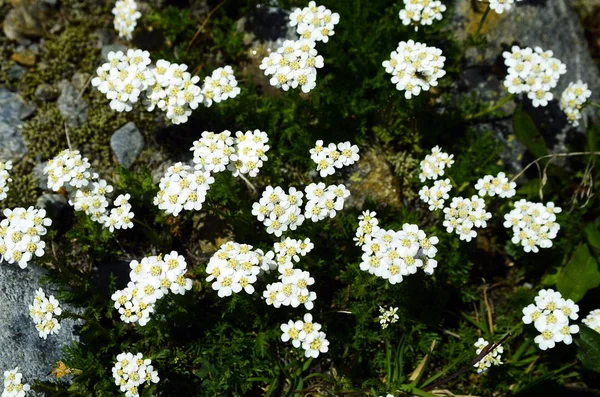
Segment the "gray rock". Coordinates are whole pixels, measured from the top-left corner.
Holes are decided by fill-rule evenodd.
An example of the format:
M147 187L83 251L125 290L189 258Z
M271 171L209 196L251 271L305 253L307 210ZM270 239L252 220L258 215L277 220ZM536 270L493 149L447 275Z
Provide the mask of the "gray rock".
M96 44L97 48L101 49L105 46L110 44L112 40L112 36L110 31L106 29L98 29L94 32L98 40Z
M79 91L82 90L88 81L90 74L85 72L76 72L72 77L71 82L75 88Z
M16 64L14 64L8 69L7 73L7 77L9 81L16 81L20 80L23 75L27 72L27 69L20 65Z
M127 168L131 166L144 147L144 140L143 136L133 122L129 122L113 133L111 137L110 144L118 163Z
M36 208L42 208L46 210L48 215L54 222L59 220L63 215L65 210L69 207L68 202L65 196L58 194L44 194L38 198L36 204Z
M47 182L48 180L47 176L43 172L44 167L47 165L47 161L42 163L37 163L34 167L32 171L33 179L37 180L37 184L39 188L43 190L47 190L48 188Z
M9 39L24 43L28 41L27 38L36 38L41 37L44 33L44 24L49 23L50 7L45 2L37 0L11 0L13 7L7 14L3 22L3 30L5 34Z
M88 105L84 100L78 97L79 92L71 83L66 80L62 80L58 85L60 93L57 102L57 106L61 114L65 119L69 127L74 128L79 127L87 121Z
M32 383L36 380L52 380L48 374L59 359L63 358L62 349L66 346L78 341L78 337L75 333L76 322L69 319L61 320L61 329L58 334L48 336L47 340L41 339L28 313L28 306L33 303L35 292L41 287L46 294L55 294L56 286L40 286L40 278L47 274L45 270L34 264L29 264L27 268L21 269L13 264L2 263L0 273L0 346L5 347L0 350L0 369L4 370L18 366L23 374L25 381ZM60 305L65 309L74 311L64 305Z
M29 111L27 106L23 101L20 96L4 88L0 88L0 161L15 160L23 156L26 152L26 148L25 141L21 133L22 126L21 117Z
M56 89L51 85L46 83L42 83L36 87L34 94L35 98L40 101L50 101L54 100L58 97L58 93Z
M118 44L110 44L102 46L101 52L102 58L103 60L107 60L108 54L108 53L112 51L114 52L121 51L124 53L126 53L128 49L126 46Z
M247 33L244 41L276 42L286 40L294 40L298 38L295 27L289 27L289 11L281 8L270 6L265 6L258 4L248 16L238 21L238 29Z

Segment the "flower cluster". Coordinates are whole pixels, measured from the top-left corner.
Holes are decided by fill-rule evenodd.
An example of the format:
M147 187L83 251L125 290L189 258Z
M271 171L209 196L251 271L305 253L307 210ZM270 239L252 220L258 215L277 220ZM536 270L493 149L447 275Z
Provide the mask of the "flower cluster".
M291 187L286 194L281 187L277 187L267 186L259 201L253 204L252 209L252 214L261 222L265 225L269 234L273 234L278 237L284 232L288 230L294 230L304 222L305 218L301 211L304 193Z
M57 334L61 328L60 324L54 316L58 316L62 313L62 309L59 307L59 303L51 294L48 298L40 287L35 295L33 305L29 305L29 313L35 324L35 326L39 333L40 338L47 339L48 334Z
M452 188L450 179L446 179L442 180L436 180L431 188L427 186L424 186L420 189L419 194L420 199L427 204L429 204L429 210L432 211L439 209L443 209L444 207L445 200L449 199L449 193Z
M474 187L478 192L479 196L484 197L487 195L492 196L498 195L501 198L508 198L513 197L516 193L516 183L509 181L504 172L500 172L497 176L487 175L477 181Z
M443 70L445 59L441 50L435 47L430 47L423 43L416 42L410 40L407 42L399 42L397 49L390 54L390 60L386 60L382 64L386 71L392 75L391 82L396 85L396 89L400 91L405 91L404 95L406 99L419 95L421 91L427 91L433 86L437 86L439 78L443 77L447 73Z
M328 42L330 36L334 35L334 28L339 22L340 17L338 13L334 13L324 6L317 6L314 1L310 1L308 6L301 9L297 8L291 13L289 25L293 27L297 25L297 32L302 39L317 41Z
M311 277L309 272L294 268L290 258L300 258L296 255L287 255L287 247L293 246L290 244L298 244L298 240L292 240L292 242L288 241L281 242L285 254L278 254L277 263L278 261L279 282L268 284L263 294L266 303L277 308L284 306L298 307L302 303L307 310L311 310L314 306L314 302L316 299L316 293L308 290L309 286L314 284L315 279ZM300 251L296 252L302 255Z
M130 262L130 281L125 289L116 291L110 298L115 302L114 307L119 311L121 320L127 323L138 323L143 327L150 319L150 314L154 312L154 307L157 301L169 293L184 295L186 291L192 289L192 280L184 277L187 269L187 265L184 257L173 250L163 258L155 256L145 257L139 263L136 259Z
M155 67L151 67L153 78L153 83L146 88L146 93L145 103L147 111L153 111L156 107L166 113L166 117L175 125L187 122L190 115L204 99L201 87L197 85L200 79L198 76L192 76L187 70L187 65L181 64L171 63L165 60L158 60Z
M386 311L386 309L380 306L379 308L380 316L378 317L380 325L381 325L382 329L386 329L390 323L391 324L396 323L399 318L400 317L396 314L398 309L397 307L390 307Z
M144 359L141 353L135 354L123 352L116 357L117 361L112 369L113 377L116 385L120 387L121 392L126 393L126 397L139 397L139 386L145 383L159 383L158 373L153 367L150 359Z
M580 80L575 83L571 82L567 88L563 92L559 103L560 107L565 113L569 122L574 126L578 126L579 124L578 120L581 119L581 108L589 98L591 95L591 91L587 88L589 87Z
M134 214L129 203L130 194L120 195L112 202L114 208L108 210L109 202L107 195L113 192L113 186L109 185L104 179L100 179L98 174L92 171L88 159L81 156L79 151L66 149L49 161L42 171L48 176L48 188L54 191L58 191L64 187L70 194L69 204L74 207L75 211L82 211L94 221L101 224L112 232L116 229L125 229L132 228Z
M202 87L196 84L201 80L198 76L192 76L187 70L187 65L172 63L165 60L158 60L155 66L151 64L150 56L148 51L129 49L125 55L122 51L109 52L107 62L97 68L97 76L92 79L91 83L110 100L110 108L118 112L131 111L142 95L147 110L152 111L157 108L166 113L166 117L174 124L179 124L187 122L190 115L201 103L208 107L214 102L220 102L238 95L240 91L232 68L228 66L216 69L210 76L206 78Z
M107 97L110 101L110 108L118 112L129 111L133 110L133 105L138 102L141 93L149 87L154 85L155 81L152 71L149 66L151 62L149 52L140 50L129 49L125 55L122 51L112 52L107 55L108 61L96 69L97 76L91 80L91 84Z
M421 182L425 182L427 180L435 180L439 177L444 175L445 169L450 168L454 164L453 155L441 151L440 146L435 146L432 150L431 154L426 155L424 160L420 161L420 170L419 177Z
M291 341L293 346L297 348L303 347L306 357L310 357L317 358L320 353L326 353L328 350L329 342L326 338L326 334L321 331L321 324L312 321L313 319L311 313L306 313L303 318L304 321L300 320L297 321L289 320L287 324L281 324L280 328L283 333L281 337L282 341L285 342Z
M19 207L14 209L4 209L3 214L6 218L0 222L0 259L12 264L17 261L18 266L23 269L27 267L28 262L35 256L40 257L44 255L45 242L41 240L41 236L44 236L47 232L46 227L51 225L52 220L45 217L47 212L43 209L35 209L34 207L24 208Z
M503 352L503 346L499 345L485 355L480 361L473 365L477 369L477 373L486 372L493 364L494 366L504 364L501 360L501 355ZM480 337L474 345L477 348L476 353L478 356L483 351L485 347L489 345L489 342Z
M328 217L333 218L336 216L337 212L342 210L344 205L345 199L350 196L350 192L343 184L337 185L330 185L326 187L324 183L312 183L305 188L305 193L307 201L305 208L305 218L317 222L322 220Z
M579 326L575 324L569 326L569 320L576 320L578 316L579 307L570 299L565 300L560 293L548 288L547 290L541 290L535 298L535 304L531 304L524 308L522 320L525 324L529 324L533 323L540 335L536 336L534 340L542 350L554 347L556 343L563 342L566 344L571 344L573 340L572 335L579 332Z
M30 389L30 385L23 382L22 375L19 371L18 367L14 368L16 369L4 371L4 388L1 397L24 397Z
M335 168L341 169L340 168L354 164L355 162L359 160L359 150L357 146L353 145L349 142L336 143L331 143L326 147L323 146L323 140L318 140L314 148L310 150L311 158L317 165L317 169L322 177L335 174Z
M489 8L495 11L496 13L501 14L505 11L508 11L512 6L516 2L521 1L523 0L489 0ZM478 0L481 1L485 1L483 0Z
M556 236L561 227L556 221L556 214L562 211L561 207L556 207L552 201L546 204L530 202L522 199L514 203L514 209L509 213L505 215L504 227L508 229L512 229L513 235L511 241L515 244L520 244L523 248L525 252L538 252L540 248L548 248L552 246L552 241Z
M270 256L265 256L262 250L258 249L253 250L251 245L228 242L221 246L217 252L211 258L207 266L206 271L209 275L205 280L212 283L212 288L217 291L219 297L226 297L243 290L249 294L254 293L255 289L253 285L257 280L257 276L263 271L269 272L274 266Z
M600 309L596 309L596 310L591 311L582 322L590 328L600 333Z
M9 175L8 170L12 169L12 161L2 162L0 160L0 201L4 200L7 196L7 193L9 189L8 185L12 180Z
M315 47L315 41L304 39L294 41L286 40L283 45L262 60L260 67L264 72L266 76L272 76L269 81L272 86L288 91L291 88L295 88L300 87L303 92L307 93L313 89L316 85L317 69L322 68L324 64L323 57L319 55Z
M544 108L553 97L551 89L555 88L559 79L562 74L566 73L566 65L559 60L553 57L553 51L543 51L539 46L533 49L528 47L523 49L517 46L513 46L510 51L506 51L502 54L505 59L505 64L508 68L504 84L511 94L517 94L526 93L528 98L531 99L534 107L543 106Z
M437 266L437 262L434 258L437 252L435 245L439 241L437 237L427 237L424 231L420 230L417 225L404 224L401 231L386 230L379 227L375 212L365 211L359 218L359 226L356 233L359 244L362 248L363 254L361 258L360 269L387 280L392 284L403 282L403 277L416 273L420 267L426 274L432 274Z
M197 170L191 171L191 166L178 162L168 168L165 174L160 180L159 185L160 190L154 198L153 202L160 209L171 215L176 216L183 210L200 210L206 198L206 195L214 179L208 171Z
M442 13L446 11L446 7L440 0L403 0L405 6L399 13L399 18L405 26L411 24L415 26L415 31L417 31L419 25L431 25L434 20L442 20Z
M459 235L460 240L470 241L478 235L474 228L486 228L487 222L491 217L491 213L486 211L485 203L483 199L474 195L470 198L456 197L452 198L450 206L443 209L445 217L443 225L448 233L454 232Z
M128 40L131 40L133 32L137 24L137 19L141 18L141 14L137 9L137 3L133 0L117 0L111 12L115 15L114 20L114 27L119 33L119 37L122 37Z

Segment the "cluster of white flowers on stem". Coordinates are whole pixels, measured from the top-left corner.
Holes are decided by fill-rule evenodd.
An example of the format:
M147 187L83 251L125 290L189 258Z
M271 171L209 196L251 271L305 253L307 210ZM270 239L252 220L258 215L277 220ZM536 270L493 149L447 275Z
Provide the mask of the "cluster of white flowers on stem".
M302 303L307 310L311 310L314 306L314 300L316 300L316 293L308 290L309 286L314 284L314 280L308 271L303 271L293 267L293 261L299 262L301 256L306 255L314 246L309 239L301 240L287 239L275 244L274 249L276 256L276 262L280 281L267 285L263 295L267 304L272 305L277 308L281 306L288 306L297 307Z
M398 309L397 307L390 307L386 309L380 306L379 309L380 315L378 319L382 329L386 329L390 324L396 323L399 318L400 317L396 314Z
M586 318L581 321L590 328L600 333L600 309L596 309L596 310L591 311Z
M221 246L217 252L211 258L207 266L206 271L209 275L205 280L212 283L212 288L217 291L219 297L226 297L243 290L248 294L253 294L255 290L253 285L257 280L257 276L263 272L268 272L275 266L269 255L265 256L264 252L259 249L254 249L251 245L228 242Z
M121 392L126 393L126 397L139 397L139 387L145 383L159 383L158 373L154 368L150 359L144 359L141 353L134 354L126 352L123 352L116 357L117 361L112 369L113 377L116 385L120 387Z
M424 186L420 189L419 194L420 199L427 204L429 204L429 210L432 211L444 208L445 200L449 199L449 193L452 189L452 185L450 179L446 179L442 180L436 180L431 188L427 186Z
M190 149L193 153L194 171L191 166L179 162L169 167L159 184L160 189L154 199L154 204L167 213L176 216L183 210L201 210L210 186L214 181L212 174L228 170L232 172L233 176L244 178L244 174L254 178L268 158L265 153L269 150L267 133L258 130L244 132L238 131L233 139L230 131L224 131L218 134L212 132L204 131L201 138L193 143Z
M340 18L338 13L334 13L324 6L317 6L314 1L310 1L307 7L301 9L297 8L291 13L289 25L293 27L297 25L297 32L302 39L317 41L328 42L330 36L334 35L334 28L339 22Z
M286 194L281 187L277 187L267 186L259 201L253 204L252 209L252 213L258 220L264 224L268 233L273 234L278 237L284 232L288 230L294 230L304 222L305 218L301 211L304 193L291 187Z
M509 181L504 172L500 172L497 176L487 175L477 181L474 187L478 192L479 196L483 197L487 196L493 196L497 195L501 198L508 198L513 197L516 193L516 183Z
M132 34L137 24L137 19L141 18L141 14L137 9L137 3L133 0L119 0L115 2L115 7L111 10L115 17L114 18L114 28L119 32L119 36L129 40L132 38Z
M34 322L35 326L39 333L40 338L47 339L48 334L57 334L61 328L60 324L54 316L59 316L62 312L58 301L51 295L47 297L41 288L39 288L34 298L33 305L29 305L29 313Z
M379 227L375 212L365 211L359 218L359 226L356 233L356 239L364 252L361 258L360 269L387 280L392 284L403 282L403 277L416 273L419 268L428 274L432 274L437 266L437 262L434 258L437 252L435 245L439 241L437 237L427 237L424 231L420 230L417 225L404 224L401 231L386 230Z
M403 24L404 25L414 25L416 32L418 29L419 25L431 25L434 20L442 20L442 13L446 11L446 7L440 0L404 0L404 8L399 13L399 17Z
M325 147L322 140L317 140L314 148L310 150L311 158L317 165L317 169L322 177L335 174L335 168L339 169L353 164L360 159L358 146L353 145L349 142L344 142L336 144L332 143Z
M9 175L8 170L12 169L12 161L2 162L0 160L0 201L4 200L7 196L7 193L9 189L8 184L9 182L13 182Z
M119 311L121 320L127 323L138 323L143 327L150 319L150 314L154 312L154 307L157 301L169 293L184 295L186 291L192 289L192 281L184 276L187 269L187 264L184 257L173 250L163 258L159 256L144 257L140 262L134 260L130 262L130 281L125 289L116 291L110 298L115 302L114 307Z
M591 96L591 92L588 88L588 85L579 80L575 83L571 82L567 88L563 92L559 103L560 107L565 113L569 122L574 126L578 126L579 124L578 120L581 119L581 109L585 103Z
M0 261L3 260L11 264L16 262L20 268L24 269L33 256L40 257L44 255L45 242L41 240L41 236L44 236L47 232L46 227L51 225L52 220L45 217L47 212L43 209L35 209L34 207L24 208L19 207L14 209L5 209L2 214L7 218L0 221Z
M477 369L477 373L487 372L487 371L493 364L494 366L503 364L501 356L503 352L503 346L496 346L493 350L483 357L480 361L473 365ZM477 349L476 350L476 354L478 355L482 352L485 347L489 345L489 342L480 337L474 345Z
M419 95L421 91L427 91L433 86L437 86L439 78L443 77L447 73L443 70L445 59L441 50L435 47L430 47L423 43L410 40L407 42L399 42L396 50L391 52L390 59L383 62L382 65L388 73L392 75L391 82L396 85L396 90L403 91L406 99Z
M522 310L523 314L522 320L525 324L529 324L533 323L540 335L536 336L534 340L542 351L554 347L557 342L563 342L568 345L573 341L572 334L579 333L579 326L575 324L570 325L568 320L576 320L578 316L579 307L570 299L565 300L560 293L548 288L547 290L540 290L538 294L535 298L535 304L530 304Z
M283 89L285 91L299 87L306 94L316 86L317 69L322 68L324 64L323 57L319 55L315 47L315 41L303 39L296 41L286 40L282 46L268 56L263 59L259 69L264 70L265 76L272 76L269 81L272 86Z
M454 232L459 235L460 240L470 241L478 235L474 228L486 228L487 222L491 217L491 213L486 211L485 203L483 199L475 195L470 198L454 197L449 206L443 209L445 217L443 225L448 233Z
M555 88L559 79L562 74L566 73L566 65L559 60L553 57L553 51L543 51L539 46L533 49L529 47L521 49L519 46L513 46L510 51L506 51L502 54L505 59L505 64L508 68L504 84L511 94L517 94L526 93L528 98L531 100L534 107L543 106L547 106L548 102L553 99L553 95L550 91Z
M66 149L50 160L44 168L42 172L48 176L48 188L54 191L58 191L64 187L70 195L69 203L77 211L82 211L94 221L101 224L112 232L116 229L125 229L132 228L134 214L129 203L130 194L120 195L112 202L114 208L108 209L109 204L108 195L113 192L113 186L109 185L104 179L100 179L98 174L92 171L88 159L81 156L79 151Z
M444 175L445 170L451 167L454 163L454 156L450 154L441 151L440 146L436 146L432 149L431 154L426 155L424 160L420 161L420 172L419 177L421 182L425 182L427 180L435 180L439 177Z
M289 320L287 324L281 324L280 328L283 333L281 337L282 341L285 342L291 341L293 346L297 348L303 347L306 357L318 358L319 354L328 352L329 341L326 338L326 334L321 331L321 324L314 322L311 313L306 313L303 318L304 321L300 320L297 321Z
M496 13L501 14L505 11L508 11L513 5L516 2L523 1L521 0L479 0L480 2L483 1L489 1L489 8L495 11Z
M121 112L126 111L131 111L142 95L147 110L152 111L157 108L166 113L166 117L174 124L179 124L187 122L190 115L201 103L208 107L214 102L220 102L238 95L240 91L237 81L230 66L219 68L213 71L212 75L206 78L202 87L197 84L200 78L187 72L187 65L172 63L165 60L158 60L154 66L151 61L149 52L136 49L129 49L125 55L122 51L109 52L107 62L97 68L97 76L91 80L91 84L95 87L109 99L111 109Z
M334 218L338 212L343 209L346 198L350 196L350 192L343 184L337 185L330 185L326 187L324 183L312 183L305 188L305 193L307 201L304 214L305 218L317 222L327 218Z
M24 397L30 390L30 384L23 383L23 377L19 370L18 366L11 370L4 371L4 387L2 392L1 397Z
M205 78L202 90L202 94L204 97L204 103L207 107L211 106L213 102L218 103L237 96L242 91L239 87L232 68L231 66L226 66L218 68L212 72L211 76Z
M523 248L525 252L532 252L537 253L540 248L548 248L552 246L552 241L556 236L561 227L556 221L556 214L562 211L561 207L556 207L552 201L546 204L530 202L524 199L522 199L514 203L514 209L509 213L505 215L504 227L512 230L513 236L511 240L514 244L520 244Z

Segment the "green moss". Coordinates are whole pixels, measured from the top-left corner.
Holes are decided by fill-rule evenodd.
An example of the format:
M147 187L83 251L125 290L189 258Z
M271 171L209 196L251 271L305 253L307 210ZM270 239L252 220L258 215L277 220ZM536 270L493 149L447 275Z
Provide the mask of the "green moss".
M64 148L68 147L64 129L64 119L55 104L49 103L44 103L38 108L34 117L25 124L22 132L25 139L29 154L33 157L40 156L44 159L48 159L53 157Z
M33 176L32 172L33 166L31 162L27 162L25 159L17 163L16 163L10 172L10 177L13 181L9 183L9 190L6 199L2 201L2 208L28 207L35 205L39 193L36 181Z

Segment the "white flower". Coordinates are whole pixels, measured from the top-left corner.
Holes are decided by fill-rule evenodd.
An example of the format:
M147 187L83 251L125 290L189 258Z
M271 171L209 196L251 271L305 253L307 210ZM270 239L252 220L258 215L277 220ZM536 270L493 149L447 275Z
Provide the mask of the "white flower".
M556 213L561 213L561 207L554 207L554 203L549 202L545 205L541 203L533 203L523 199L514 203L515 208L510 213L505 215L504 227L512 230L513 236L511 240L514 244L520 244L523 248L525 252L539 252L539 248L548 248L552 246L552 241L556 236L561 227L556 221Z
M320 353L324 353L328 352L329 341L326 339L326 335L324 332L316 331L307 335L306 340L302 343L302 347L305 351L305 356L310 357L317 358Z
M582 322L590 328L600 333L600 309L596 309L596 310L591 311Z
M24 397L30 390L30 385L23 382L23 377L19 370L19 366L11 370L4 371L4 386L3 391L1 397Z
M60 324L54 316L59 316L62 312L58 302L51 294L48 298L40 287L36 293L33 304L29 306L29 312L30 316L34 322L35 326L39 333L40 338L47 339L47 336L51 334L58 334L58 332L61 328Z
M434 20L442 20L442 13L446 10L446 6L439 0L404 0L404 8L399 13L399 17L403 24L404 25L414 25L416 32L418 29L419 25L431 25Z
M330 36L334 35L334 28L339 22L340 17L338 13L334 13L330 10L323 6L317 6L314 1L310 1L308 7L300 8L295 9L290 16L289 26L297 26L297 32L302 39L318 41L328 42Z
M210 77L206 77L201 91L204 98L204 102L207 107L211 106L213 102L218 103L237 96L241 92L231 66L226 66L214 70Z
M256 177L260 169L268 158L265 153L271 148L267 144L269 140L266 132L257 129L253 131L249 130L245 132L239 131L236 132L234 148L230 157L230 161L227 166L228 170L232 171L233 176L243 175L247 175L251 177Z
M349 142L344 142L336 144L332 143L325 147L323 147L323 140L317 140L315 148L310 150L311 158L317 165L317 169L320 173L321 177L325 177L328 175L333 175L335 172L335 168L340 168L354 164L355 162L359 160L359 150L357 146L353 145Z
M581 109L585 103L591 96L591 92L588 88L588 85L583 83L580 79L575 83L571 82L567 88L563 92L559 103L560 107L565 113L569 122L574 126L578 126L579 124L578 120L581 119Z
M474 228L483 228L487 226L487 222L491 217L491 213L486 211L485 203L483 199L475 195L470 198L454 197L449 206L443 209L445 218L443 225L448 233L454 232L459 235L460 240L470 241L478 235Z
M378 317L380 325L381 325L382 329L383 329L387 328L389 324L396 323L399 318L400 317L396 314L398 309L397 307L391 307L391 306L387 309L384 308L380 306L379 308L380 316Z
M114 20L114 27L119 33L119 37L123 37L128 40L131 40L133 32L137 24L137 19L141 18L141 13L137 9L137 3L133 0L117 0L112 12L115 15Z
M489 5L490 9L494 10L496 13L501 14L505 11L509 10L515 2L521 1L523 0L489 0ZM483 0L478 0L481 1L485 1Z
M430 188L425 185L419 192L420 199L427 204L429 204L429 210L432 211L444 208L445 200L449 199L449 192L452 188L450 179L446 179L442 180L437 180L434 182L434 186Z
M409 99L414 95L418 95L422 91L428 91L431 86L437 86L438 82L437 80L445 75L444 65L445 59L440 49L433 47L429 47L425 44L410 40L407 42L399 42L397 49L390 54L391 59L383 62L382 65L388 73L392 74L391 82L396 85L396 89L400 91L405 91L405 98Z
M504 83L510 93L515 94L526 93L528 98L531 99L534 107L543 106L547 106L548 102L552 100L553 96L550 90L556 86L561 75L566 73L566 66L560 61L554 57L552 51L543 51L539 46L533 49L528 47L522 49L517 46L513 46L510 51L506 51L502 54L505 59L505 64L507 67L507 76ZM514 0L499 1L490 2L490 7L500 13L505 9L509 8Z
M474 187L478 192L479 196L484 197L487 195L492 196L497 195L502 198L510 198L516 194L516 183L509 181L504 172L500 172L495 178L493 175L487 175L477 181Z
M436 146L432 149L431 154L426 155L425 159L420 162L420 172L419 177L422 183L428 179L435 180L439 177L444 175L445 169L450 168L454 164L453 155L441 151L440 146Z
M13 181L12 180L9 175L8 170L12 169L12 161L2 162L0 160L0 201L4 200L7 196L8 189L8 183Z
M4 209L3 214L6 219L0 220L0 259L12 264L16 262L20 268L24 269L31 260L35 257L40 257L44 255L45 242L40 239L47 233L46 227L52 224L51 219L45 217L47 212L43 209L35 209L34 207L24 208L19 208L11 209Z
M477 363L473 365L477 370L478 373L486 372L491 366L500 365L504 363L501 360L501 355L503 352L503 348L500 344L491 351L481 360ZM477 342L473 345L477 348L476 353L478 356L489 343L482 338L479 338Z
M127 397L139 397L139 392L138 388L145 383L159 383L159 379L157 371L155 371L150 359L144 359L142 353L133 354L128 352L124 352L116 356L116 361L112 371L113 376L115 383Z

